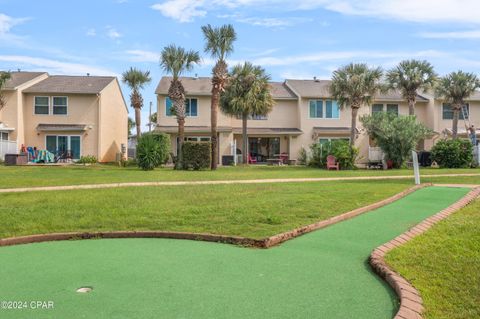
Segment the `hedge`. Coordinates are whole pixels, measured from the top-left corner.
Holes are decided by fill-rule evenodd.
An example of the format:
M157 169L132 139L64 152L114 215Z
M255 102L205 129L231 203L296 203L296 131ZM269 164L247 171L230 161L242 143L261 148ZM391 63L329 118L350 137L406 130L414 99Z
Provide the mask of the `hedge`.
M470 167L473 162L473 147L470 140L462 139L452 139L450 140L441 140L434 145L431 150L431 157L440 167L445 168L463 168Z
M190 170L194 170L209 169L211 165L211 142L184 142L182 148L183 165L183 169Z

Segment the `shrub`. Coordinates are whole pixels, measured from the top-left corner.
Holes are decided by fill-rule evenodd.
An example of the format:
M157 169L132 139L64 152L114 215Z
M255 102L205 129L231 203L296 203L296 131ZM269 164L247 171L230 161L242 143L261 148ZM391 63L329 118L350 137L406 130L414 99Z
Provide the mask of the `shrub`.
M75 163L82 164L96 164L98 161L96 157L92 155L87 155L85 156L81 156L79 160Z
M152 170L162 164L162 160L164 160L162 150L160 144L153 136L152 134L145 134L138 139L137 146L137 165L144 170Z
M183 165L183 169L191 169L196 170L205 169L209 169L211 164L211 142L184 142L182 148Z
M150 135L159 143L160 147L160 164L162 165L166 164L169 158L171 141L169 135L168 135L164 133L157 132L153 132L151 133L146 133L143 135Z
M354 146L352 150L348 141L346 140L337 139L325 144L315 143L310 146L312 155L310 160L308 164L310 166L322 168L326 168L326 159L328 155L333 155L337 160L340 164L340 169L351 169L355 168L355 162L359 152Z
M385 154L386 160L391 160L395 168L402 167L406 160L411 157L411 151L414 150L419 141L429 136L433 132L421 123L417 123L415 116L398 116L389 112L379 112L372 115L367 115L359 118L370 137L374 139Z
M431 154L432 160L436 161L440 167L451 168L458 168L469 167L472 165L473 157L473 150L471 142L469 140L459 139L454 139L452 140L441 140L435 144L431 150Z
M302 147L299 152L299 164L302 165L307 165L308 163L308 155L306 149L303 147Z

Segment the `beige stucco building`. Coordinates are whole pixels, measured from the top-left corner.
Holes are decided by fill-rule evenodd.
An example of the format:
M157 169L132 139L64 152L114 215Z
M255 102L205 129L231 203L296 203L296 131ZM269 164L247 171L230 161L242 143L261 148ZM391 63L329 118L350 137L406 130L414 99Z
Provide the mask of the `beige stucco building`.
M46 73L34 72L11 72L11 79L7 82L3 92L7 102L5 107L0 110L0 131L2 142L9 141L10 145L14 145L17 154L22 146L48 150L58 156L62 153L69 152L74 160L87 155L93 155L101 162L108 162L115 161L118 153L122 153L122 146L127 147L127 131L128 111L117 78L113 77L83 76L51 76Z
M271 113L264 117L251 118L248 123L249 152L259 163L280 154L286 153L290 159L297 159L301 148L309 149L311 143L322 143L334 139L349 139L351 116L350 108L340 109L329 93L330 80L286 80L282 82L271 82L271 88L273 97L276 103ZM204 77L183 77L181 80L186 90L187 98L187 117L185 123L185 140L209 140L210 124L211 79ZM423 141L418 145L419 150L430 150L435 141L451 132L452 120L448 105L428 94L419 94L417 98L416 115L419 121L434 130L435 134L431 139ZM176 152L177 137L176 133L178 128L175 116L170 113L170 102L166 95L172 78L163 77L157 87L157 125L156 130L170 134L172 142L172 149ZM218 124L219 144L219 164L223 155L232 155L232 144L236 140L237 149L241 149L242 142L241 127L241 120L231 117L219 112ZM365 114L381 111L389 111L408 116L408 105L399 92L392 91L386 94L378 94L370 106L362 108L359 112L359 117ZM371 158L374 148L378 155L378 150L372 143L358 120L356 144L360 151L358 164L367 164ZM469 116L468 122L476 127L480 127L480 94L477 93L468 100ZM459 134L466 135L462 119L459 123Z

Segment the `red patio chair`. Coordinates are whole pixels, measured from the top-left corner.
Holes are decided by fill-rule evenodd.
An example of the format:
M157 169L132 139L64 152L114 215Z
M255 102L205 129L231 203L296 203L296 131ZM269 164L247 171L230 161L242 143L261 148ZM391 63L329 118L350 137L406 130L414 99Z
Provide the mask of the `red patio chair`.
M249 153L248 156L248 162L249 164L253 164L257 163L257 159L254 157L252 157Z
M334 169L339 170L339 164L336 160L335 156L331 155L328 155L327 158L327 170Z

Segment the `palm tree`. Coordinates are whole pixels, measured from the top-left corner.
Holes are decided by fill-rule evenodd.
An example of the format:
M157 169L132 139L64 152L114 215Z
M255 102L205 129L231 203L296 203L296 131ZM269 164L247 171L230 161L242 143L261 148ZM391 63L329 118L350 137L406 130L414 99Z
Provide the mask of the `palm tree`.
M396 67L388 71L386 75L387 81L390 89L399 89L404 99L408 102L409 108L409 115L415 115L415 108L417 93L420 90L424 92L432 88L436 81L437 77L433 67L429 62L416 60L403 60Z
M232 25L226 25L214 28L210 24L201 27L205 40L205 47L204 51L211 54L212 58L217 60L215 65L212 70L212 88L211 111L211 152L212 156L211 169L213 170L217 169L218 155L217 126L218 110L220 97L220 93L224 91L225 86L228 76L228 66L225 60L228 55L233 52L233 43L236 39L236 34Z
M128 134L129 138L131 136L131 132L132 128L136 126L135 121L130 117L128 117Z
M344 108L348 106L351 108L351 114L350 145L352 152L356 136L356 127L358 111L363 105L369 105L371 102L375 94L382 89L382 84L380 83L382 76L382 72L381 68L370 68L365 64L357 64L351 63L333 72L332 81L330 88L332 98L338 101L340 107Z
M137 139L141 137L141 109L143 106L143 98L139 91L147 84L151 81L150 72L148 71L142 71L136 68L130 67L130 69L126 71L122 75L122 82L128 85L132 91L130 95L131 106L135 111L135 122L137 134Z
M274 105L274 101L271 94L269 81L271 77L266 74L264 69L259 66L255 66L246 61L243 65L236 65L229 75L229 82L221 96L220 101L220 108L225 113L234 116L242 117L242 132L243 144L242 149L243 163L248 165L248 146L247 121L249 116L267 115L272 109Z
M465 104L465 99L469 98L480 86L480 81L477 76L472 73L468 73L461 71L456 71L440 78L439 82L436 88L436 96L439 98L443 98L445 103L450 103L452 107L453 111L452 135L453 139L457 138L459 113Z
M192 71L194 64L200 63L200 57L198 52L193 50L187 51L183 48L173 44L164 48L161 54L160 63L161 66L164 71L172 74L172 80L168 91L168 95L172 102L173 106L173 110L176 116L178 125L178 151L176 164L176 168L182 168L182 148L184 136L185 111L185 89L179 78L183 72Z
M0 109L2 109L6 104L5 97L4 99L3 93L3 89L6 83L11 77L11 76L10 72L6 72L2 71L0 73Z

